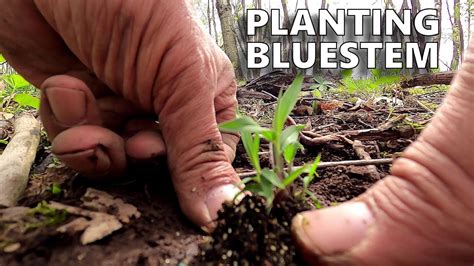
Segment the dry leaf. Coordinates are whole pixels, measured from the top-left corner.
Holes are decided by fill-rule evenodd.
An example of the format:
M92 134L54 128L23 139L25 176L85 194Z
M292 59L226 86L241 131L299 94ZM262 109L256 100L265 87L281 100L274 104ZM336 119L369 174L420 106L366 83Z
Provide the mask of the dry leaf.
M122 225L115 216L109 214L91 211L55 202L51 202L49 205L53 208L60 210L64 210L70 213L75 215L82 216L90 218L89 220L79 218L70 223L63 226L57 229L60 232L76 232L81 231L85 229L84 233L81 236L81 243L85 245L92 243L96 241L104 238L108 236L115 231L123 227Z
M122 199L116 198L105 192L90 188L88 188L86 192L82 198L83 204L85 207L96 210L100 212L109 213L115 215L121 222L125 223L129 223L132 217L139 218L141 214L140 213L135 206L124 202Z

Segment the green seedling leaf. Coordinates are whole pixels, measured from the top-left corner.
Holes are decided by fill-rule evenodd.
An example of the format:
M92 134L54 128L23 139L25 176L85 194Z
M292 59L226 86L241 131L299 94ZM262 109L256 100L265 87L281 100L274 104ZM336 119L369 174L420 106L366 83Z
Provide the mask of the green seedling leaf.
M258 183L254 183L248 184L245 188L245 190L257 195L259 195L265 198L267 203L271 203L273 200L273 188L272 184L267 181L263 181L265 182Z
M0 144L7 145L8 145L9 142L7 140L1 139L0 140Z
M274 141L275 137L275 132L271 131L273 130L267 130L269 131L264 131L260 132L261 136L269 142L270 142Z
M282 132L281 137L282 141L281 148L283 151L289 145L296 144L294 143L299 143L299 133L303 130L305 126L303 125L294 125L289 127L288 127Z
M30 86L30 83L24 79L21 75L17 74L12 74L4 76L5 83L6 81L8 85L15 89L17 89L25 87Z
M279 99L277 105L274 119L273 123L273 127L276 132L281 132L288 117L294 107L295 106L302 88L303 80L303 75L299 74L285 92Z
M219 125L219 129L224 132L233 133L241 133L245 131L254 133L265 134L268 136L271 135L271 130L267 128L262 127L250 117L248 116L239 116L239 117L233 120L224 122L220 124Z
M261 172L259 157L260 138L257 134L254 138L251 133L247 131L242 131L241 136L242 142L247 153L250 159L251 163L256 170L258 174L259 176Z
M305 165L290 173L283 181L284 186L286 187L294 182L296 179L297 178L309 169L310 165Z
M51 189L50 189L52 194L54 195L58 195L61 194L62 190L58 184L54 183L51 187Z
M16 102L22 107L27 106L31 107L35 109L39 109L40 104L40 100L36 97L28 94L17 94L16 96L15 94L14 101Z
M284 151L283 154L285 160L288 164L292 164L296 156L296 152L297 154L298 150L302 150L305 148L299 143L294 143L292 144L287 146Z
M306 188L307 188L317 174L316 171L321 159L321 154L320 152L313 163L312 163L310 168L309 169L307 176L305 176L303 180L304 186Z
M28 229L33 229L45 226L52 226L60 224L66 220L68 215L67 211L59 210L55 209L51 207L44 201L39 203L38 204L35 208L34 208L30 210L30 215L39 215L43 217L45 219L41 223L37 223L28 225Z
M282 182L275 172L267 168L266 168L262 170L262 177L275 186L281 189L284 189L284 186Z
M6 63L6 60L2 54L0 54L0 64L4 63L5 61Z
M281 139L281 149L286 162L290 164L292 163L296 155L297 151L303 147L299 142L299 133L304 129L304 125L295 125L293 126L288 127L282 132Z
M246 184L255 180L256 177L247 177L249 178L245 178L240 181L242 182L237 183L236 186L239 186L243 184Z
M322 98L322 94L320 90L317 88L313 90L312 93L313 97L320 98Z
M316 208L317 209L321 209L322 207L322 206L318 199L317 198L311 191L307 190L304 192L310 197L314 204Z

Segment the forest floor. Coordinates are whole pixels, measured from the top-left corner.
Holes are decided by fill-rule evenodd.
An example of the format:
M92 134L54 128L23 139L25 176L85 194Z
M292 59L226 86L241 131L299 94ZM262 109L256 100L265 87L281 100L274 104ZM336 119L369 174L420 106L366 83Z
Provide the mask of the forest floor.
M196 258L200 253L200 245L209 242L209 237L189 222L180 212L166 168L154 165L138 165L129 171L126 179L109 184L90 183L56 161L47 148L44 140L41 145L21 207L0 209L0 265L184 265L196 263ZM323 162L338 162L352 160L372 160L396 158L418 135L430 120L446 93L448 86L433 86L410 89L400 89L396 86L389 86L376 92L360 90L350 94L331 88L316 97L311 93L315 85L313 79L307 78L304 85L305 93L291 116L295 123L306 125L301 141L305 147L304 153L298 154L296 165L313 160L321 152ZM342 165L318 169L319 178L314 180L310 188L320 202L308 202L315 207L319 204L323 207L334 205L356 197L389 173L390 163L383 162L375 166ZM239 90L240 111L253 117L263 125L270 123L275 103L275 91L286 87L294 77L277 72L260 79ZM102 232L106 237L87 245L81 244L81 231L95 219L109 221L103 217L117 217L121 225L113 232ZM253 171L243 148L239 143L234 167L240 175ZM262 166L268 166L268 146L263 143L261 151ZM69 224L80 216L86 225ZM66 209L68 215L57 209Z

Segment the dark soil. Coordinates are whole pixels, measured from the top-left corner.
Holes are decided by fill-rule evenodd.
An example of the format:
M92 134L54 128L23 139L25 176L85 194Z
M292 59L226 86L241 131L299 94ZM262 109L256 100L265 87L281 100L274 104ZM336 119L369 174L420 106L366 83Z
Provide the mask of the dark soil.
M254 196L247 196L236 206L233 204L226 204L223 209L219 214L217 229L212 234L213 240L202 247L201 256L201 262L210 265L297 265L299 261L297 255L297 248L293 243L290 231L291 220L298 213L310 209L310 206L293 198L289 198L278 203L268 212L263 198Z
M106 184L88 182L69 169L56 165L55 160L49 155L48 144L44 142L32 173L25 197L21 202L21 206L32 207L43 201L55 201L82 208L81 198L89 187L96 188L135 206L141 212L141 217L133 220L122 228L104 239L89 245L81 245L78 234L63 234L55 231L60 225L70 220L70 216L62 223L28 229L28 220L20 219L3 222L0 214L0 266L7 265L155 265L216 264L232 265L235 260L240 265L290 265L299 263L289 230L291 218L300 211L308 207L291 201L284 201L283 205L274 207L268 216L260 198L246 197L238 207L226 206L220 216L220 225L211 238L194 226L181 214L167 170L163 167L154 165L140 165L130 170L125 180L114 180ZM398 97L405 105L389 107L386 102L374 103L372 95L342 95L335 92L324 96L324 103L318 112L313 113L307 108L301 108L307 111L291 115L296 122L307 125L307 130L320 135L332 134L349 130L376 128L391 118L403 114L408 116L403 123L417 129L416 134L388 138L382 137L368 137L361 140L368 154L374 159L395 157L409 145L429 120L445 93L442 88L428 88L426 93L412 95L406 91L402 93L396 90L384 92L385 97ZM319 177L309 187L323 207L331 206L351 199L361 194L378 180L369 177L367 166L341 166L318 170ZM360 159L350 144L343 141L335 141L316 146L308 146L297 156L296 165L310 162L321 152L323 162ZM274 99L263 93L261 99L254 95L247 97L242 92L239 98L240 110L252 116L261 123L268 125L273 114ZM267 80L277 85L269 86L264 79L250 89L259 93L268 87L270 92L287 85L292 79L280 74ZM238 174L252 169L240 143L234 165ZM268 165L268 145L262 142L261 155L263 167ZM382 178L389 173L390 165L382 165L375 168ZM50 190L53 185L58 185L62 191L55 195ZM360 98L366 102L358 107L353 98ZM305 88L310 88L311 79L305 79ZM417 101L423 101L425 108L420 107ZM309 104L302 101L300 105Z

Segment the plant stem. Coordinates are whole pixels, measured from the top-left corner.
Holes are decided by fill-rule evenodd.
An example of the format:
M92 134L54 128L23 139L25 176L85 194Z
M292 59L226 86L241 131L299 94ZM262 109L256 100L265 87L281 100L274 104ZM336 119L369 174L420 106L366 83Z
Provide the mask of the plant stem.
M285 178L284 172L284 168L283 163L282 156L280 148L280 132L277 132L275 138L274 142L272 144L273 150L272 148L275 167L276 173L278 177L282 180Z

